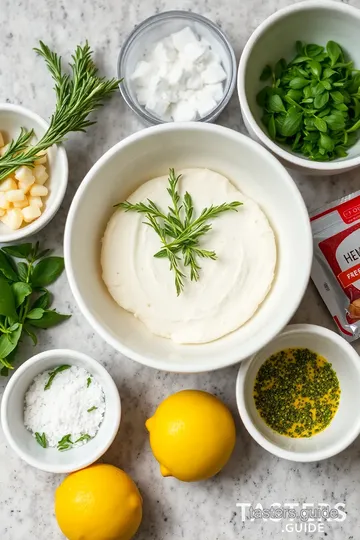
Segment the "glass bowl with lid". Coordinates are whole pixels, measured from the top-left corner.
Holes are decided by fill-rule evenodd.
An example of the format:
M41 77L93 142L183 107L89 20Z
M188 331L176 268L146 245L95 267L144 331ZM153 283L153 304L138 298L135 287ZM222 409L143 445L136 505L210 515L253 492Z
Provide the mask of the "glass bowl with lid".
M213 122L227 105L233 93L236 82L236 60L234 51L227 37L218 26L203 16L187 11L168 11L150 17L137 26L128 37L122 47L119 54L117 69L118 78L123 80L120 86L121 93L128 106L139 116L146 125L157 125L171 120L165 120L147 109L145 105L140 104L136 91L136 86L131 77L139 61L143 60L156 43L174 33L189 27L198 38L202 38L210 44L212 52L217 55L226 74L226 78L223 82L223 95L221 99L213 109L205 115L197 118L197 121L206 122Z

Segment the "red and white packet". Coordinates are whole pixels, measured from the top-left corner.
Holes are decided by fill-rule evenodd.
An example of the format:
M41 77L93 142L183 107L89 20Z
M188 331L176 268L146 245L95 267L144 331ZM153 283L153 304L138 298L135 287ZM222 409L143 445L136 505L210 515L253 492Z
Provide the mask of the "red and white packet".
M314 258L311 276L321 296L329 310L341 334L346 340L350 342L360 337L360 190L334 202L310 214L314 243Z

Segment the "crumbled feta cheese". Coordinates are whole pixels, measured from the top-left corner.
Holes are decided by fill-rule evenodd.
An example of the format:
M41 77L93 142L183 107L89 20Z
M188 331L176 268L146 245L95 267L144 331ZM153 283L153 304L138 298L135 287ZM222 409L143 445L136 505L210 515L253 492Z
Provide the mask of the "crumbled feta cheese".
M186 27L178 32L164 38L149 48L143 59L138 63L131 77L139 104L164 121L176 121L195 120L206 115L217 106L223 97L224 92L223 83L227 76L218 56L212 49L210 44L205 38L197 36L190 27Z

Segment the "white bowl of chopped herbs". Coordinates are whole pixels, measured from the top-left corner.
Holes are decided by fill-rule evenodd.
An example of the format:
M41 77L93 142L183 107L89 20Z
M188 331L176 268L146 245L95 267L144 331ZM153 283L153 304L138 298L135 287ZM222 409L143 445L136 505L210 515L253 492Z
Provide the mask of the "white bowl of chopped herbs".
M299 462L312 462L332 457L347 448L360 435L360 397L359 393L360 377L360 367L359 356L352 346L341 336L330 330L319 326L306 324L295 324L289 326L264 348L241 365L236 382L236 395L239 414L249 434L266 450L281 458Z
M360 52L357 46L360 11L346 4L325 0L321 2L310 0L286 8L277 12L264 21L255 31L247 43L240 60L238 75L238 93L244 122L251 136L263 144L283 161L285 165L308 174L321 175L337 174L357 167L360 163Z
M119 429L121 414L121 404L119 394L114 381L102 365L87 355L73 350L59 349L41 353L29 359L15 372L6 387L1 405L1 422L5 437L13 450L26 462L36 468L52 473L67 473L89 466L102 456L111 445Z

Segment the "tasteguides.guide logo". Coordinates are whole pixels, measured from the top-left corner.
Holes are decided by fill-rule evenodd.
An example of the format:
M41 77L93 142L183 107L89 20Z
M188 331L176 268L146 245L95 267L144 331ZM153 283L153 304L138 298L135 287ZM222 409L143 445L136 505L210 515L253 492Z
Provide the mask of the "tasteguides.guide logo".
M274 503L265 508L261 503L239 502L235 505L242 510L240 516L242 522L248 521L252 522L256 521L280 523L282 533L299 533L301 532L306 533L325 532L328 523L345 521L347 515L345 511L345 503L339 502L333 505L324 502L312 503L298 503L294 502Z

